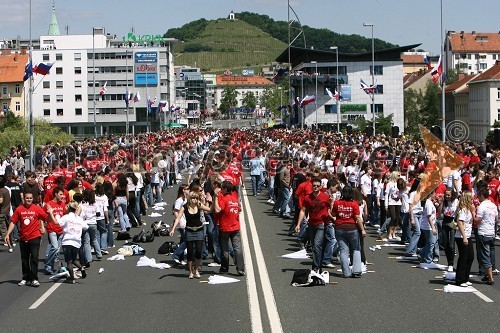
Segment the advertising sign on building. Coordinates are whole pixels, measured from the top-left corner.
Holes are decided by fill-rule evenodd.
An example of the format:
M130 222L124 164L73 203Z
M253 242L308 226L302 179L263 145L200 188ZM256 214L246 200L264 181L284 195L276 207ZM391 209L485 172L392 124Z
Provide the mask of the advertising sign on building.
M137 73L139 74L135 74L135 85L138 86L146 86L146 85L150 87L159 85L158 84L158 74L156 73Z
M135 86L158 86L158 51L138 51L134 53L134 79Z
M342 101L345 102L350 102L352 97L352 94L351 85L347 84L342 84L341 87L341 91Z
M254 69L243 69L242 72L242 76L254 76Z

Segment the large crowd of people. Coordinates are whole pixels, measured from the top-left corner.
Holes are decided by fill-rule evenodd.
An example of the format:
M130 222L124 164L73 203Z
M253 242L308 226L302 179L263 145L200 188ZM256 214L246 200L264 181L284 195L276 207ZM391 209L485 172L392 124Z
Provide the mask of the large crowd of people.
M405 256L414 257L426 264L445 262L449 271L456 271L456 285L470 286L469 275L475 258L484 283L494 284L495 267L495 240L497 235L500 182L500 154L487 144L467 142L447 144L461 160L462 166L440 181L436 188L420 197L419 184L425 182L427 169L440 166L434 155L421 139L380 135L367 137L360 133L347 134L273 128L244 130L182 129L127 136L114 136L73 142L67 145L52 141L38 148L34 157L35 170L27 170L23 146L13 147L0 166L0 232L10 253L19 244L22 261L22 285L39 286L38 259L42 236L47 238L44 272L48 275L65 268L69 270L68 282L74 283L74 266L84 278L93 260L99 260L115 246L115 235L141 225L148 206L163 202L162 192L178 185L178 193L172 207L174 224L169 235L180 234L179 246L171 258L180 265L188 265L188 278L199 278L202 260L213 259L209 266L219 268L220 275L229 272L231 256L238 275L245 275L240 232L239 214L246 173L251 179L250 195L264 197L276 215L290 223L289 236L297 238L297 249L309 249L312 253L312 269L318 272L340 262L343 277L360 277L367 263L364 245L367 227L376 230L380 241L395 242L405 245ZM62 251L66 265L59 260ZM445 258L439 257L444 250Z

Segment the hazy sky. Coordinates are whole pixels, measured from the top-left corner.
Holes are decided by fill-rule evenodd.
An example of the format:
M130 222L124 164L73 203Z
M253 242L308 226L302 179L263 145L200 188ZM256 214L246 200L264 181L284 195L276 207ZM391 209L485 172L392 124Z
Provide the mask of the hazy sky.
M65 26L69 26L69 34L91 34L93 26L105 27L107 32L122 37L134 26L136 34L162 34L172 27L179 27L186 23L200 18L213 19L226 17L231 10L236 12L248 11L267 15L276 20L287 21L287 0L133 0L56 0L56 9L59 26L63 34ZM363 26L363 22L374 24L374 34L376 38L401 45L422 43L422 48L429 51L434 55L440 52L440 0L352 0L348 1L328 0L290 0L290 4L297 14L302 24L317 28L326 28L342 34L357 34L371 38L371 29ZM457 31L500 32L500 1L488 0L442 0L444 5L444 29ZM13 38L19 35L23 38L29 38L29 0L0 0L0 8L3 14L0 20L0 39ZM47 34L52 4L52 0L32 0L32 38Z

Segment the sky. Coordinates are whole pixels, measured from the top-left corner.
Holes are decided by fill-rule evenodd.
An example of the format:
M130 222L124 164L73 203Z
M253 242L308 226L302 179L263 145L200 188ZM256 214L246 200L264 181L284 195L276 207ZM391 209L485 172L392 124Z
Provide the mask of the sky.
M179 27L186 23L202 18L209 19L225 18L232 9L236 13L246 11L267 15L275 20L286 22L288 1L296 13L302 25L318 28L325 28L341 34L356 34L371 38L371 27L363 27L363 23L374 23L374 37L403 46L422 42L421 48L436 56L440 52L441 30L440 22L442 1L443 5L443 29L457 31L500 32L500 1L488 0L364 0L339 1L334 0L148 0L55 0L57 18L61 33L65 33L65 27L69 26L69 34L92 34L92 26L105 28L107 33L115 34L121 38L134 28L137 35L148 34L164 34L168 29ZM3 15L0 21L0 39L20 38L29 38L29 9L31 1L32 13L32 36L35 40L41 35L46 35L50 20L53 0L4 0L0 0L0 6Z

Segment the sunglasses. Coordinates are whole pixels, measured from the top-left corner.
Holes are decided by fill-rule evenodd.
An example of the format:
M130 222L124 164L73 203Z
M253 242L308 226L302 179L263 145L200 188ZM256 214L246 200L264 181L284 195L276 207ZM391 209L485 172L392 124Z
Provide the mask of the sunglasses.
M312 187L321 187L321 184L313 184Z

